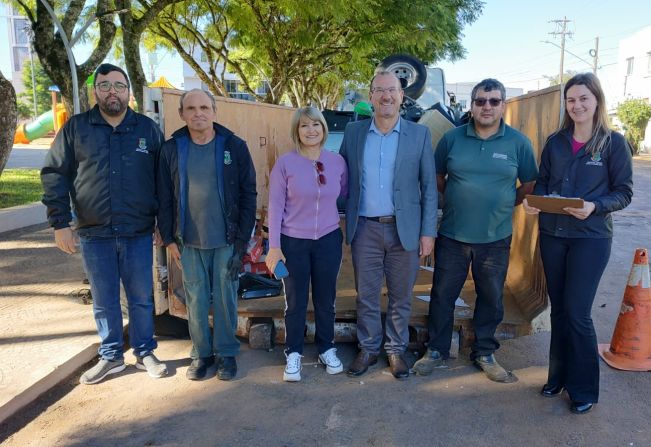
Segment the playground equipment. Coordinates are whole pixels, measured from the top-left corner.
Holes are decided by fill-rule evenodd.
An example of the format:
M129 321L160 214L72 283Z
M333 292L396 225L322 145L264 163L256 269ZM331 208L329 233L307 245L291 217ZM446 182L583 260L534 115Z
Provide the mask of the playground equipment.
M56 104L55 108L38 116L34 122L21 124L17 126L14 138L14 144L26 144L45 135L51 131L56 130L61 128L67 119L67 113L63 104Z

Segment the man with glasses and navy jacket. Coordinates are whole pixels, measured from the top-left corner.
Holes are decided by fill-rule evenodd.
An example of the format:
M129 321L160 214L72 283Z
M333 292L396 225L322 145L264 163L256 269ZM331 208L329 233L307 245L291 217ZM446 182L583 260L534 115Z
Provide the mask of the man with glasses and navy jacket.
M473 320L475 338L471 352L471 360L493 381L507 383L517 381L516 377L499 365L493 354L500 346L495 337L495 332L503 317L503 289L509 262L513 209L532 191L537 175L537 166L531 143L527 137L504 123L505 91L503 84L494 79L485 79L475 86L471 93L472 102L470 122L447 132L438 143L435 154L438 189L444 196L443 213L435 246L435 266L429 308L429 339L427 352L414 366L414 373L428 376L436 367L442 367L449 356L454 319L455 304L471 268L477 296ZM517 187L516 180L522 183Z
M129 326L129 342L137 359L135 367L147 371L151 377L158 378L167 374L167 368L152 354L157 345L153 336L154 328L153 281L152 270L153 254L152 241L157 207L156 190L156 166L163 137L159 127L149 118L128 108L130 88L126 73L119 67L103 63L96 69L94 91L97 105L87 112L73 116L58 133L54 143L45 160L41 175L44 191L43 202L46 206L49 223L53 227L57 247L68 254L75 253L79 247L92 292L94 317L101 342L98 350L100 361L80 377L81 384L96 384L107 376L124 370L122 313L120 303L120 281L123 285L128 302ZM76 216L77 235L71 229L71 202Z

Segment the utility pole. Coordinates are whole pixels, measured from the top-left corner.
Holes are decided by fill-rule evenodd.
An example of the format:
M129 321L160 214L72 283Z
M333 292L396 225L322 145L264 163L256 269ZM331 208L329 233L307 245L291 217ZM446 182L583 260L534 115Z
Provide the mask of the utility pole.
M599 39L598 35L595 39L595 47L594 49L590 51L590 53L593 57L593 74L597 75L598 64L599 48Z
M555 31L549 34L555 37L560 34L561 38L561 50L560 65L559 74L560 96L560 118L561 120L564 112L563 84L564 66L565 43L565 39L567 35L571 36L573 33L567 30L567 24L572 21L564 17L563 19L553 20L548 23L555 23L558 30L560 27L560 31Z

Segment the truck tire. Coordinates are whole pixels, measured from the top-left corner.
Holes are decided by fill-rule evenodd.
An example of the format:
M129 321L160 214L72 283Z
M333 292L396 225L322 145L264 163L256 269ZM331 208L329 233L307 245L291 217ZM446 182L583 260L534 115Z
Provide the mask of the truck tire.
M415 57L407 55L393 55L386 58L378 65L378 69L394 73L401 81L405 95L415 100L419 98L425 90L427 75L427 70L423 63Z

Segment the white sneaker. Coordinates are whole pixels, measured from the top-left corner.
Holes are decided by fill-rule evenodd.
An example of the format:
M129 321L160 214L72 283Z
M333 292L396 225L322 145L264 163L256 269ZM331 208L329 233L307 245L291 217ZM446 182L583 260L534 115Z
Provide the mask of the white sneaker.
M336 354L337 348L332 348L321 354L320 354L318 358L319 362L326 366L326 372L332 375L340 373L343 371L343 366Z
M296 382L301 380L301 376L300 373L302 368L301 363L301 355L296 352L291 352L287 357L287 363L284 372L283 376L283 380L289 382Z

